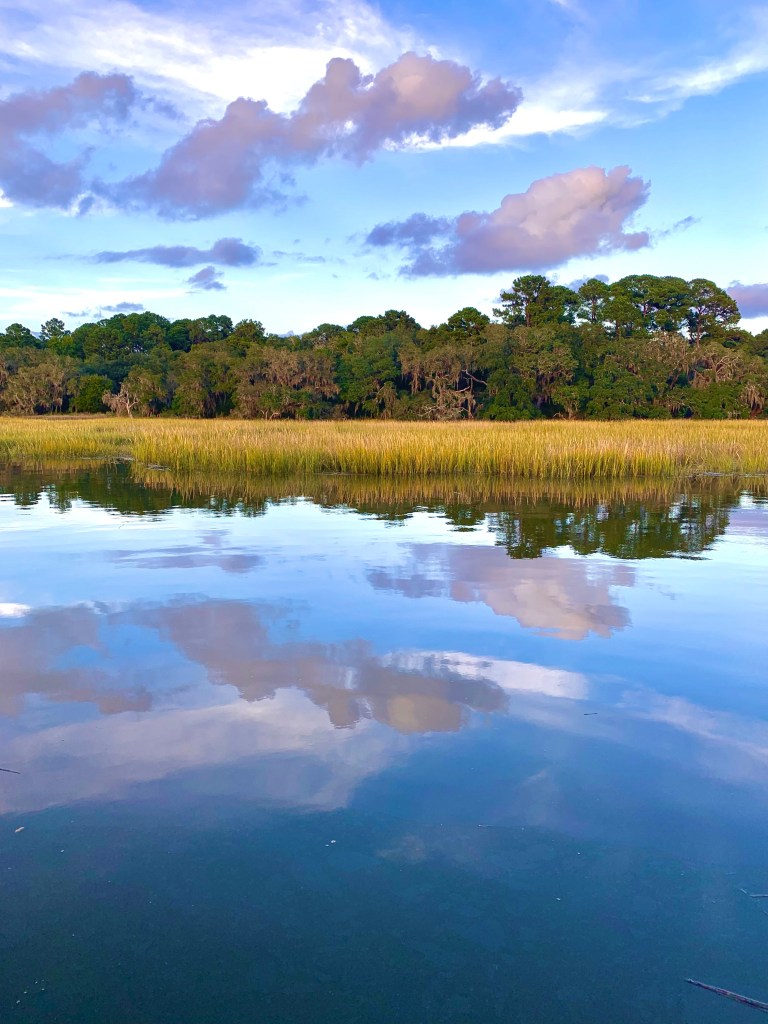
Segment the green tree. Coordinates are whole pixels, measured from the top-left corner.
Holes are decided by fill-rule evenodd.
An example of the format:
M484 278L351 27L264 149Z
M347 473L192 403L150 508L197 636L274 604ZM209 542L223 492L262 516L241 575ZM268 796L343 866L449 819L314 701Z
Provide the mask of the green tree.
M112 381L107 377L103 375L86 374L78 378L74 386L74 396L71 404L73 411L80 413L102 413L108 410L102 399L105 392L111 391Z
M741 316L736 302L722 289L707 279L694 279L689 284L689 306L685 317L691 341L697 345L707 338L721 339L727 327L737 323Z

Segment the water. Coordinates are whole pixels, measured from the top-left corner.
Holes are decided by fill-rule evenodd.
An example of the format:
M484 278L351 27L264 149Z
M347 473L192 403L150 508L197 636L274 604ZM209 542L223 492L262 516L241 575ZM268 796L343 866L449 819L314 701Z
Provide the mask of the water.
M241 503L215 485L185 499L162 481L142 487L125 471L0 476L0 764L22 774L0 773L0 1011L3 1021L92 1024L205 1024L237 1022L539 1024L738 1022L754 1011L685 985L686 976L768 1000L768 903L743 894L768 892L768 504L755 490L712 480L688 491L600 496L537 493L475 499L464 484L442 500L343 481L320 482L292 500L269 488Z

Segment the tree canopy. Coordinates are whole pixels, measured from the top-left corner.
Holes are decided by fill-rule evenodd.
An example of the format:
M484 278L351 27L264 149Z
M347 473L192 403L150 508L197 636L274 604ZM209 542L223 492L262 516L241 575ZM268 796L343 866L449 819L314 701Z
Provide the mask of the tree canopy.
M525 275L502 292L492 317L473 307L462 307L441 324L424 329L403 309L359 317L347 326L325 323L301 335L281 336L267 332L260 320L246 319L234 324L226 314L172 321L152 312L120 314L68 330L60 319L48 320L36 331L14 322L0 336L0 412L23 415L72 412L209 417L228 415L271 418L531 419L539 417L646 418L655 417L743 418L765 416L768 402L768 331L755 335L740 327L738 304L712 280L632 275L610 284L593 277L574 290L537 275Z

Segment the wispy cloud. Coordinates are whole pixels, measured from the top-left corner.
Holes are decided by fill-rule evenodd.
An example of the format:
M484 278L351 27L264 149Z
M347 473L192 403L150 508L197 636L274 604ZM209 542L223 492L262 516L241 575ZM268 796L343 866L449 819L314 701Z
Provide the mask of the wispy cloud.
M703 60L685 64L677 63L674 71L657 75L650 80L648 91L637 98L644 103L670 103L677 105L688 98L716 93L748 77L765 72L768 68L768 10L755 7L748 11L733 29L738 38L729 40L728 49Z
M102 311L113 313L126 313L143 312L145 307L142 304L133 302L124 301L113 305L104 306Z
M652 238L654 242L659 241L663 239L686 231L700 223L700 218L690 215L679 220L667 228L660 229L653 232Z
M121 251L103 251L96 254L95 261L101 263L113 263L131 261L150 263L173 268L191 267L202 264L213 264L227 266L252 266L261 262L262 252L260 247L249 245L237 238L221 238L207 249L191 246L177 246L160 245L144 248Z
M370 71L415 44L413 34L386 21L375 7L361 0L268 0L258 5L220 5L214 10L202 4L152 6L126 0L70 0L65 4L51 4L43 0L0 0L0 34L3 52L18 60L39 65L42 70L87 67L103 71L124 70L146 85L228 100L252 90L269 95L272 104L282 110L291 106L321 72L331 53L356 58Z

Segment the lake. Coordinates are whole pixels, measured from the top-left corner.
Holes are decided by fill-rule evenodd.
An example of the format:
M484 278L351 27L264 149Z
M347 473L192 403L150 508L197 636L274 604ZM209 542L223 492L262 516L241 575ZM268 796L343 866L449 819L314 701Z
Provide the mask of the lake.
M767 1001L768 898L768 854L768 503L764 484L718 480L593 493L556 488L499 494L489 484L403 485L331 480L292 485L185 484L120 467L0 473L0 766L21 774L0 773L0 1007L4 1021L91 1024L432 1024L708 1024L752 1019L750 1009L684 983L690 977Z

